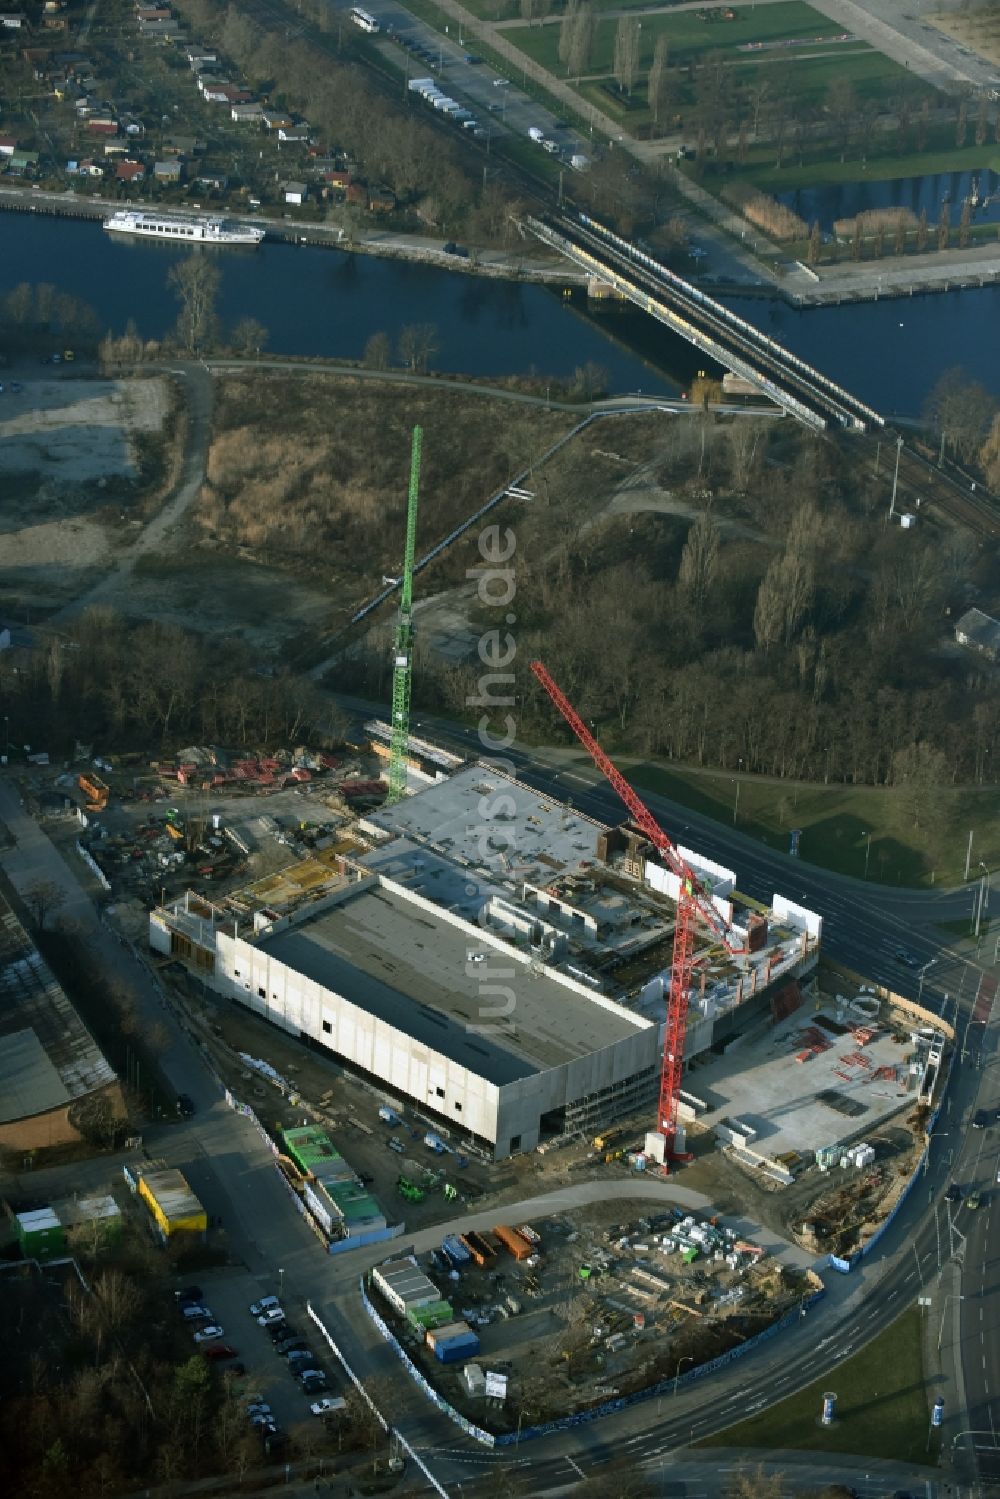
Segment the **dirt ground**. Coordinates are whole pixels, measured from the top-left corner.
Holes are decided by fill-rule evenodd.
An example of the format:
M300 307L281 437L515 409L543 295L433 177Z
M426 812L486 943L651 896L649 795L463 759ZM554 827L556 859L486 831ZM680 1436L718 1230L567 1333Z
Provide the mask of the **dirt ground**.
M927 20L939 30L975 51L982 57L1000 67L1000 19L994 6L984 6L968 13L939 13L928 16Z
M15 592L21 602L44 608L82 593L122 535L123 505L130 507L143 486L142 441L160 437L170 408L170 387L166 377L138 381L66 378L32 378L25 374L21 390L12 390L10 380L0 398L0 534L0 592Z

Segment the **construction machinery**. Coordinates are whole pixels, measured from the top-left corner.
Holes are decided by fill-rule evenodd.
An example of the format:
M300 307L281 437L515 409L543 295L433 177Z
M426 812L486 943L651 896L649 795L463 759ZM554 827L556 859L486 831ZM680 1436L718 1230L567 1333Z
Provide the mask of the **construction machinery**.
M396 803L406 794L411 688L413 631L412 620L412 591L422 440L422 428L418 425L413 427L404 560L401 581L400 603L393 650L393 672L388 804Z
M595 739L540 661L530 663L533 673L576 736L627 808L636 826L644 832L678 882L677 904L656 1130L664 1139L664 1159L678 1157L678 1121L686 1024L694 965L695 923L700 917L733 956L744 956L749 949L740 945L727 918L716 908L709 894L668 836Z
M88 797L86 812L99 812L105 810L108 804L110 793L108 785L98 776L90 772L82 772L78 778L78 787Z

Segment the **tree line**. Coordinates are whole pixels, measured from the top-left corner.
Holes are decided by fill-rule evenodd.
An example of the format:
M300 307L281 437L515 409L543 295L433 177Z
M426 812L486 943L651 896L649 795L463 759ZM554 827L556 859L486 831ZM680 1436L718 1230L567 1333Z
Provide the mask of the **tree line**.
M129 621L105 605L90 609L28 654L0 652L0 690L10 722L11 743L29 742L57 754L75 738L114 744L120 749L190 742L219 742L242 746L292 745L306 738L317 744L337 743L343 733L343 718L334 704L305 678L280 668L273 673L261 669L259 656L238 639L209 639L166 623Z

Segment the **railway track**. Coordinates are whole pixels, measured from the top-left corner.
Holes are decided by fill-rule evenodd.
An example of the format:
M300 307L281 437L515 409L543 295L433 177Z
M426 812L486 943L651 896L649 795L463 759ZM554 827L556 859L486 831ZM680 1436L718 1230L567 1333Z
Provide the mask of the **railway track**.
M900 454L899 479L896 509L916 509L918 500L924 505L930 504L938 511L963 525L985 540L1000 538L1000 503L987 491L965 487L929 460L904 447Z
M603 278L636 304L674 330L712 358L758 385L769 397L802 422L820 431L830 426L860 432L885 425L877 412L761 331L627 241L583 214L528 221L528 227L539 237L599 278Z

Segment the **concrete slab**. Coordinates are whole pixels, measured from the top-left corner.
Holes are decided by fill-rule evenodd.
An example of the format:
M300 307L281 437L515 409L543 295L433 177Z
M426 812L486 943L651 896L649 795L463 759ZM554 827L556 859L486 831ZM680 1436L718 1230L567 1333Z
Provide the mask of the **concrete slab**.
M832 1000L819 1010L804 1005L760 1038L738 1044L724 1056L693 1070L686 1083L689 1090L712 1107L699 1121L712 1126L727 1117L738 1119L758 1131L751 1149L772 1159L787 1152L808 1152L850 1140L862 1140L915 1095L905 1090L905 1063L911 1045L896 1043L884 1027L866 1044L860 1045L849 1024L836 1021L836 1005ZM895 1068L895 1079L874 1076L880 1067Z

